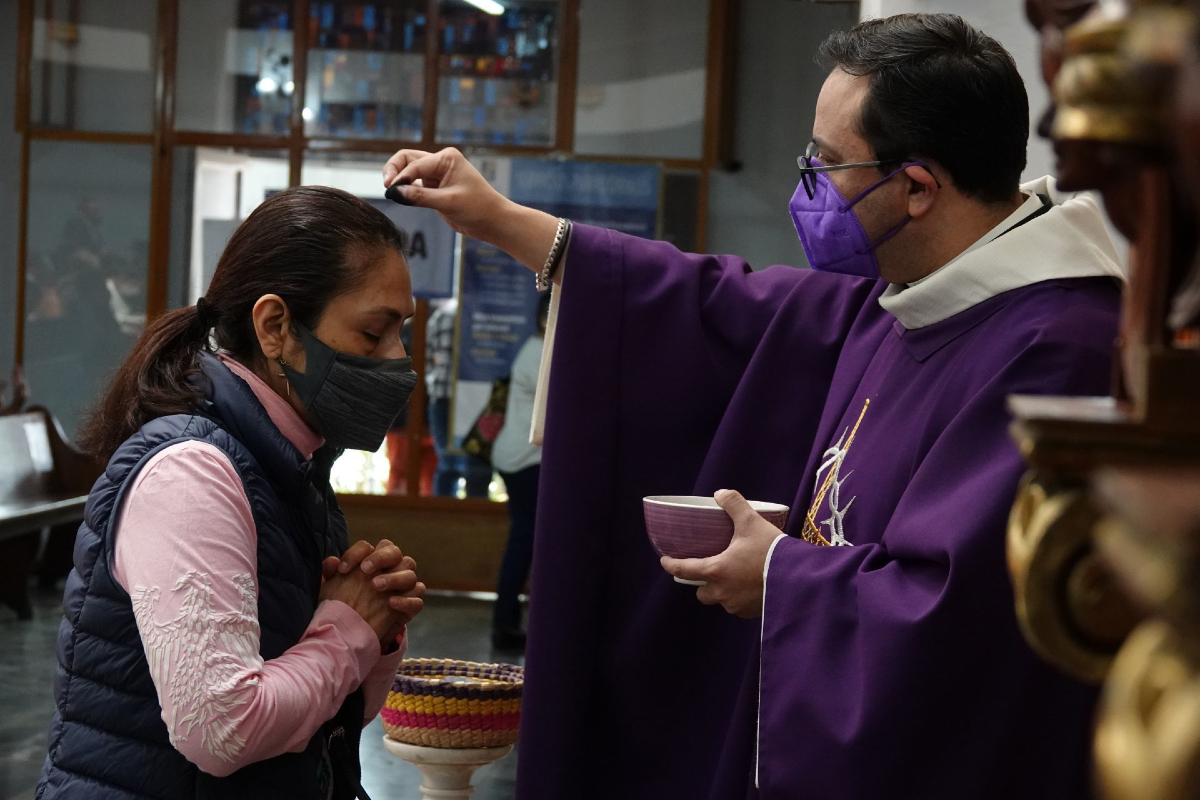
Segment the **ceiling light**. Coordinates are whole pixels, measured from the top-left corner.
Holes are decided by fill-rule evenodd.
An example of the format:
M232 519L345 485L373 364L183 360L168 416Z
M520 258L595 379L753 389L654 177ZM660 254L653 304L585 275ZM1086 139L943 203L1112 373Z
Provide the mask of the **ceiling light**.
M505 11L504 6L494 0L465 0L470 4L491 15L502 15Z

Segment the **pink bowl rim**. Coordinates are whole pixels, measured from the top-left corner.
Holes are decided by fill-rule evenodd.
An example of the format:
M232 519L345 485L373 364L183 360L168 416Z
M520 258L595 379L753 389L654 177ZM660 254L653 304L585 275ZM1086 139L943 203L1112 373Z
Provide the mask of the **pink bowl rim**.
M648 496L643 498L644 502L656 506L671 508L678 508L722 510L714 498L702 496ZM752 509L761 514L785 513L791 511L787 505L761 501L748 501Z

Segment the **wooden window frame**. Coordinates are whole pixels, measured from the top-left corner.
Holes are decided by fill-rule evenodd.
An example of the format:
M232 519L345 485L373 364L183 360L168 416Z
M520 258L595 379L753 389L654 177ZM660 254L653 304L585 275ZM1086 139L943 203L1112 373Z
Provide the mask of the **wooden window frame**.
M167 311L173 157L176 146L196 146L283 150L289 154L289 186L299 186L306 152L347 152L387 154L405 146L435 151L450 145L436 139L440 42L435 29L441 0L428 0L422 138L420 142L306 136L302 117L307 81L309 0L293 0L293 96L287 136L175 130L174 124L179 0L157 0L153 66L154 70L153 131L145 133L80 131L34 125L31 118L33 30L36 0L18 0L18 55L14 124L21 137L14 363L23 364L25 349L25 315L30 149L33 141L151 145L152 149L150 218L146 286L146 316L149 321ZM658 164L665 169L694 170L700 174L699 217L697 221L698 250L706 243L709 172L731 164L733 119L731 113L739 0L710 0L702 156L696 159L574 155L580 0L559 0L561 7L557 59L557 105L555 111L555 142L553 146L464 147L468 152L516 156L572 157L584 161ZM503 505L480 499L457 499L418 496L426 399L423 380L412 397L407 434L406 495L341 495L343 504L367 507L422 508L503 514ZM425 327L430 311L429 300L419 300L414 320L413 359L417 373L424 375Z

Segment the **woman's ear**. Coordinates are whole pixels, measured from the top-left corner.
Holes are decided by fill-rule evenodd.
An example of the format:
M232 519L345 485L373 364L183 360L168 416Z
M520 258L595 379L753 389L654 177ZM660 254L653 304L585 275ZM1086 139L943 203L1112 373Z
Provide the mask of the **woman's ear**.
M909 180L908 201L908 215L915 219L925 215L932 207L940 189L940 184L931 169L921 164L909 165L904 171L905 175Z
M261 351L270 362L285 355L290 337L290 328L291 324L290 313L286 304L278 295L268 294L259 298L252 308L252 319L255 332Z

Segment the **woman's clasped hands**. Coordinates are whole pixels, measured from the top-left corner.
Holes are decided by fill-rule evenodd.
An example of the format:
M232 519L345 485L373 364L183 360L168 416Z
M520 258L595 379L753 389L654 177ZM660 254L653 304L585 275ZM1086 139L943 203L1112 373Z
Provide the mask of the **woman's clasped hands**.
M374 545L364 541L355 542L341 557L331 556L322 563L323 580L320 595L321 600L338 600L351 607L375 632L384 646L392 645L403 632L406 625L422 610L425 585L417 578L415 560L403 554L399 547L385 539Z

